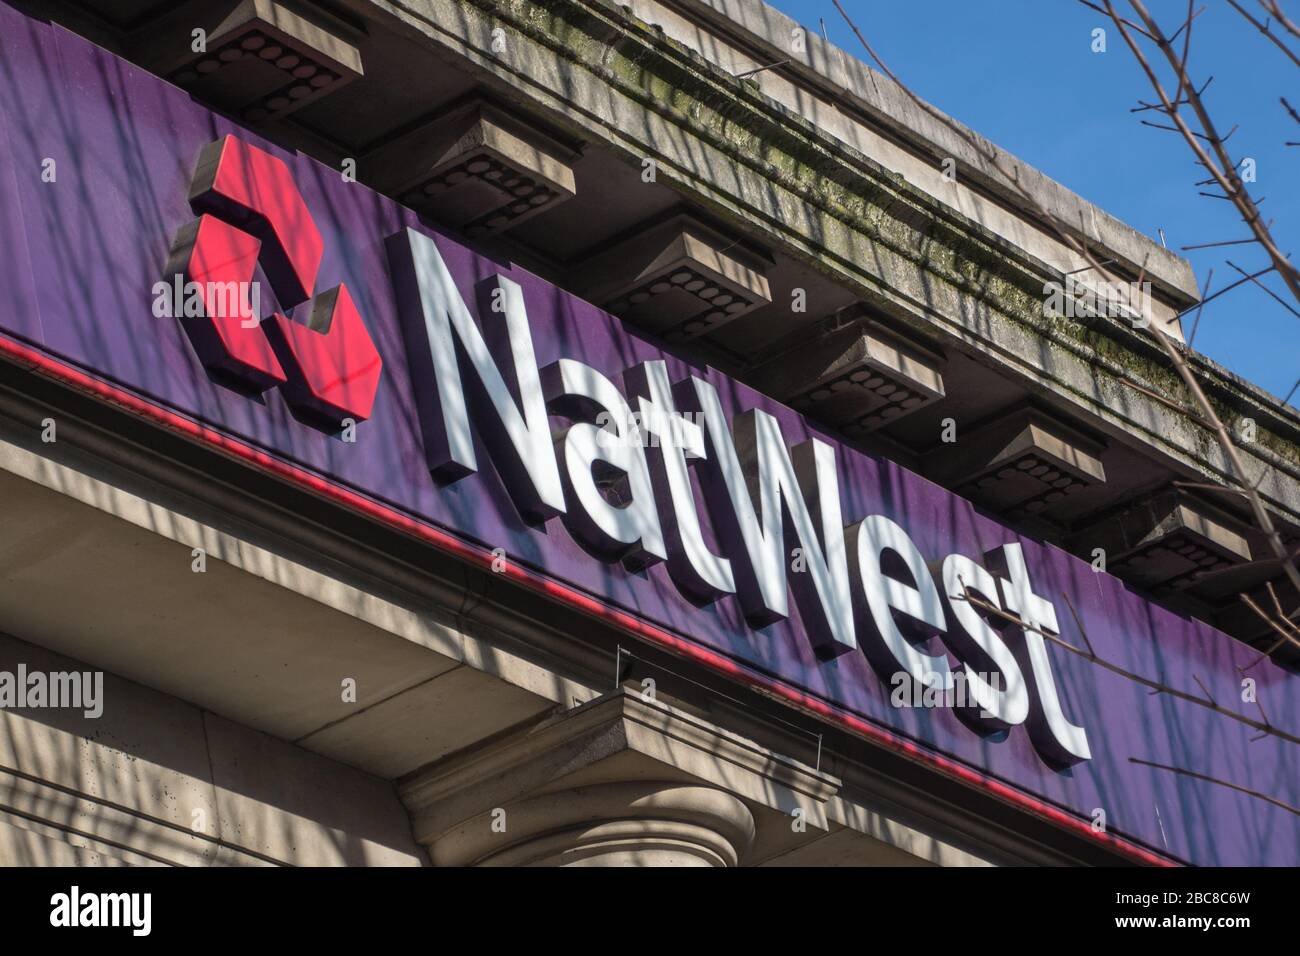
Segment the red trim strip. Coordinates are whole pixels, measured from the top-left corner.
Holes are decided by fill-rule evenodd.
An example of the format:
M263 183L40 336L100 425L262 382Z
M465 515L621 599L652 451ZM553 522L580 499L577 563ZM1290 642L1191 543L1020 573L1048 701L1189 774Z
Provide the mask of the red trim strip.
M983 790L1006 803L1148 866L1179 866L1178 861L1108 832L1096 832L1090 823L952 759L927 750L910 741L802 691L597 600L590 595L518 565L507 563L503 574L531 590L600 619L629 634L675 654L700 663L818 719L828 721L897 754ZM248 444L168 410L24 344L0 336L0 354L50 378L108 402L184 436L210 446L281 479L415 537L461 559L486 568L492 567L494 554L305 470L280 460Z

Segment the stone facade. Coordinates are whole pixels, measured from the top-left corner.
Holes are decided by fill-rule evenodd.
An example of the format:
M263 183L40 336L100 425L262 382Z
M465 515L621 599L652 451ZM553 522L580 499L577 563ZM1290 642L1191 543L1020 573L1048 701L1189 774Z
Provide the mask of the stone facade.
M329 3L190 0L156 21L137 19L148 4L21 0L18 4L167 79L281 146L300 150L433 218L811 417L828 428L977 502L1009 524L1087 558L1099 546L1116 556L1114 572L1167 606L1263 648L1273 637L1236 599L1281 581L1238 499L1174 484L1222 482L1229 467L1154 341L1113 317L1045 315L1044 290L1086 266L1001 183L987 156L858 61L755 0L341 0ZM0 863L107 865L961 865L1113 863L1122 855L955 779L943 779L836 729L818 727L770 699L380 527L136 421L126 412L5 365L0 386L0 664L106 672L102 721L50 710L0 710ZM1188 263L1018 161L995 151L1028 189L1124 275L1152 282L1152 323L1175 340L1198 294ZM1294 410L1192 351L1187 359L1226 422L1256 424L1241 453L1289 542L1300 542L1300 420ZM185 51L196 23L212 37L211 55ZM977 439L948 448L939 438L946 421ZM59 442L39 441L40 422L59 416ZM338 695L339 674L361 690L360 705Z

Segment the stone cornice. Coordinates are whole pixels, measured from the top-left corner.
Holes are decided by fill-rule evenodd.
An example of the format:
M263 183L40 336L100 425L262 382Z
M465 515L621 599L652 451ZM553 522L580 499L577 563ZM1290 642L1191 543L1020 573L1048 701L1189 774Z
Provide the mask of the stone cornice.
M885 129L937 163L940 157L953 157L964 181L975 181L990 194L1025 212L1023 199L1008 187L1003 176L992 168L991 155L1000 168L1014 170L1020 189L1027 191L1039 205L1076 230L1075 234L1136 270L1145 262L1153 280L1194 299L1197 295L1196 281L1188 262L1081 197L929 104L922 113L910 95L868 64L828 42L762 0L665 0L668 6L679 7L716 33L769 56L764 62L786 61L782 66L807 89L827 91L834 99L848 101ZM803 30L803 51L791 49L790 39L794 30Z
M1176 408L1191 409L1190 397L1151 343L1113 319L1065 320L1043 316L1043 284L1062 275L761 94L753 82L737 79L604 0L376 0L370 5L463 57L485 74L525 92L575 135L598 139L633 159L655 158L659 177L725 219L739 222L884 311L948 345L975 351L1035 392L1067 398L1091 424L1127 442L1145 444L1156 457L1218 481L1230 471L1210 432ZM1300 520L1300 419L1269 396L1195 355L1192 364L1227 418L1256 417L1260 439L1245 451L1267 475L1260 490L1282 514ZM490 52L491 30L509 26L514 37L499 56ZM1172 405L1154 400L1141 389L1164 395ZM573 79L586 73L592 84Z

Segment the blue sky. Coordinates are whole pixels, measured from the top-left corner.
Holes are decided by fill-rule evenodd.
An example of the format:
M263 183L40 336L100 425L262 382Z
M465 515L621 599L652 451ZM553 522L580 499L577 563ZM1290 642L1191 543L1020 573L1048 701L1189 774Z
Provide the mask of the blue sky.
M1196 181L1205 178L1179 134L1142 127L1139 118L1160 119L1151 112L1131 114L1138 98L1155 99L1145 78L1121 36L1109 27L1106 53L1092 53L1092 29L1108 25L1103 15L1069 0L841 0L842 5L890 68L924 98L1153 239L1162 228L1170 248L1246 237L1249 233L1227 201L1199 196ZM1207 9L1195 20L1190 68L1199 83L1214 74L1205 101L1221 131L1240 124L1229 143L1235 155L1255 158L1258 180L1252 189L1284 252L1300 250L1300 147L1285 147L1285 141L1300 141L1300 128L1278 103L1281 95L1300 110L1300 70L1222 0L1195 0ZM1206 306L1193 344L1198 350L1278 396L1286 396L1300 375L1300 321L1249 282ZM768 0L816 34L822 19L831 41L864 61L868 57L830 0ZM1268 264L1263 252L1254 244L1186 252L1203 287L1208 269L1215 269L1211 292L1239 278L1226 259L1253 273ZM1171 34L1187 11L1185 0L1147 0L1148 9ZM1280 281L1273 274L1262 280L1288 299ZM1290 0L1293 19L1300 14L1300 3Z

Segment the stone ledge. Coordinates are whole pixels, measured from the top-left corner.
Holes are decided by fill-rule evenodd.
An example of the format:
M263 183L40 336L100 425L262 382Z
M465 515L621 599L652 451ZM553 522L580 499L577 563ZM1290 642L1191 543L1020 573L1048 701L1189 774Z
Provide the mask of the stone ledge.
M683 0L686 7L718 30L735 34L773 55L773 60L790 59L789 69L812 86L826 85L858 105L900 137L916 143L933 155L954 157L963 169L978 177L985 186L1017 207L1024 202L1005 186L1002 176L988 171L989 161L958 132L975 136L997 155L999 163L1020 173L1019 182L1042 205L1066 223L1084 222L1083 238L1119 258L1136 271L1146 261L1152 274L1192 299L1199 298L1198 287L1188 262L1098 207L936 109L956 130L942 120L917 109L910 97L894 83L861 60L822 39L819 35L761 0ZM805 31L805 52L801 55L790 50L788 39L795 27Z
M592 7L568 0L543 6L517 0L489 16L466 6L458 17L440 14L446 3L409 4L374 0L373 7L473 64L474 69L525 90L579 135L594 136L624 154L660 156L660 173L720 217L756 229L792 255L926 335L939 335L941 346L959 346L1035 390L1078 405L1111 435L1213 480L1226 474L1226 465L1208 433L1130 386L1132 379L1158 390L1171 374L1136 348L1133 332L1110 320L1096 320L1088 333L1081 323L1050 322L1042 316L1041 288L1054 270L1010 249L1004 241L932 200L847 147L819 140L809 125L645 26L592 1ZM1300 521L1300 467L1274 473L1261 490L1285 517ZM860 191L849 205L831 212L843 188L788 152L796 146L817 156L814 167L857 179ZM486 48L492 23L511 23L521 32L510 58L493 57ZM898 218L905 208L934 223L930 238L902 238L915 230ZM1221 389L1266 406L1268 396L1222 378ZM636 61L636 81L623 77L615 64ZM805 183L775 160L779 155L807 174ZM705 115L705 100L728 103L723 111ZM767 125L766 140L747 131L750 122ZM574 81L574 68L591 73L592 86ZM1289 438L1273 436L1278 448L1299 450ZM658 80L654 68L678 79L676 86ZM689 152L676 145L684 130L693 145ZM697 98L694 88L713 91ZM1121 394L1102 394L1113 385Z

